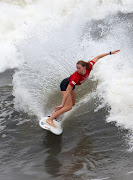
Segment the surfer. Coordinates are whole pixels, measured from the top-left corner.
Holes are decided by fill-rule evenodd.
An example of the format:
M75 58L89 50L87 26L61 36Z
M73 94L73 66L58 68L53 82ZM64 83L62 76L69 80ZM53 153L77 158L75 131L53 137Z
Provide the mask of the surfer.
M89 62L85 62L81 60L77 62L76 67L77 69L70 77L66 78L61 82L60 87L62 93L63 99L62 97L62 102L60 106L56 106L55 108L55 112L46 120L47 123L52 126L55 127L53 120L57 117L70 110L71 110L74 105L75 105L76 95L75 85L81 85L88 77L95 63L100 59L108 55L116 54L116 53L120 51L121 50L117 50L115 51L110 51L109 53L105 53L97 56L94 58Z

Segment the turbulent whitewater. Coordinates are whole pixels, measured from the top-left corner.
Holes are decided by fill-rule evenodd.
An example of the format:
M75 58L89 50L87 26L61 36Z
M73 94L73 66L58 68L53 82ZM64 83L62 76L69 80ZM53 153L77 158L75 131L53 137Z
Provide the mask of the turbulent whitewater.
M100 102L96 110L105 106L111 107L109 116L107 118L107 122L115 121L119 127L119 125L125 128L132 128L133 124L131 120L133 117L133 97L132 93L133 87L132 78L133 73L132 66L132 43L131 39L132 35L132 1L98 1L98 0L87 2L89 1L59 1L55 3L52 1L27 1L19 3L15 0L12 5L1 1L1 8L3 11L9 8L8 15L14 11L13 15L7 20L4 14L1 16L3 24L9 25L2 28L5 33L3 37L1 29L1 52L1 71L6 69L19 67L19 70L15 73L13 83L14 88L15 104L16 108L22 110L32 113L40 117L49 113L45 106L47 106L53 103L50 97L53 94L58 94L60 81L65 77L69 76L75 69L75 63L80 59L90 60L92 58L101 53L108 52L111 50L119 49L122 51L117 55L107 57L101 60L96 64L94 69L91 74L92 79L98 82L98 86L94 88ZM90 93L86 90L85 94ZM111 7L107 10L107 6ZM56 103L54 101L53 107Z
M61 103L61 95L59 85L62 79L71 75L76 69L76 62L81 59L88 61L99 54L119 49L121 50L118 54L104 57L96 63L87 81L81 86L76 86L77 96L76 105L71 112L66 113L62 120L66 120L64 135L65 140L62 142L67 142L68 146L57 144L64 148L62 151L65 158L64 168L69 176L70 172L66 160L71 153L76 156L72 163L71 157L68 162L72 166L74 178L80 177L88 178L88 168L91 179L96 179L109 178L108 173L105 169L103 164L109 163L110 174L116 170L120 173L121 167L130 167L129 158L125 152L133 150L133 92L133 51L132 53L133 45L132 39L133 35L133 0L39 0L0 0L0 42L0 90L1 96L0 113L0 130L2 139L8 138L8 132L12 135L17 143L23 141L24 134L22 132L26 130L30 137L37 131L39 138L40 138L38 126L38 120L44 116L51 114L55 106ZM121 157L117 145L125 154L123 162L128 164L122 166L121 158L117 165L115 161L116 157ZM22 154L29 154L30 146L24 148L17 154L20 159ZM72 143L66 140L69 135L73 137L72 141L76 144L70 149ZM19 135L19 130L23 136L14 136L13 132ZM4 164L5 156L2 151L1 155ZM8 168L12 162L12 157L10 157ZM73 166L74 161L77 161L77 167ZM50 146L46 142L47 136L45 144L45 148ZM21 161L23 168L19 168L25 171L25 167ZM6 142L12 145L13 140ZM103 165L102 172L100 168L100 163ZM2 172L6 173L3 165ZM94 172L96 167L99 168L97 172ZM34 167L29 174L33 172L36 165ZM13 126L18 128L12 130ZM29 141L25 139L24 144ZM118 154L111 154L116 151ZM76 132L81 132L82 136ZM123 173L128 173L126 169ZM5 143L2 148L6 147ZM101 138L98 142L97 138ZM73 153L73 149L77 147ZM79 149L83 149L82 153Z

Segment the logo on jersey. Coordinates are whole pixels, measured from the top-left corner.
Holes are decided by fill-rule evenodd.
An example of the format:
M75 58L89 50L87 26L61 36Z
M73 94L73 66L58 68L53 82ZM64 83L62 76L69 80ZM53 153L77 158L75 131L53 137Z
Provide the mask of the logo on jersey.
M76 85L77 84L73 81L72 80L72 84Z
M91 65L93 65L93 62L90 62Z

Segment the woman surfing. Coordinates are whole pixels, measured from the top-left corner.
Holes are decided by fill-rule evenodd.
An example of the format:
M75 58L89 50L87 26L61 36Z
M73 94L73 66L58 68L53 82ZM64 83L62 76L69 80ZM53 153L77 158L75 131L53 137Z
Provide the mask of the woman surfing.
M75 87L76 85L80 85L85 82L85 81L88 77L95 63L100 59L108 55L110 55L118 53L121 50L115 50L117 51L112 51L108 53L106 53L99 55L94 58L89 62L85 62L81 60L77 62L76 67L77 69L70 77L66 78L61 82L60 87L62 93L63 99L62 97L62 102L60 106L56 106L55 108L55 112L46 120L47 123L53 127L55 127L53 120L57 117L68 111L70 111L75 104L76 96L76 92Z

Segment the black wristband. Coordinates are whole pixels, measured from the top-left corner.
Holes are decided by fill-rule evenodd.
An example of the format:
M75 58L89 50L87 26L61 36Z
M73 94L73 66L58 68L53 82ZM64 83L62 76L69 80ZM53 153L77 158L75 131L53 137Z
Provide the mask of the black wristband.
M111 56L111 51L109 53Z

